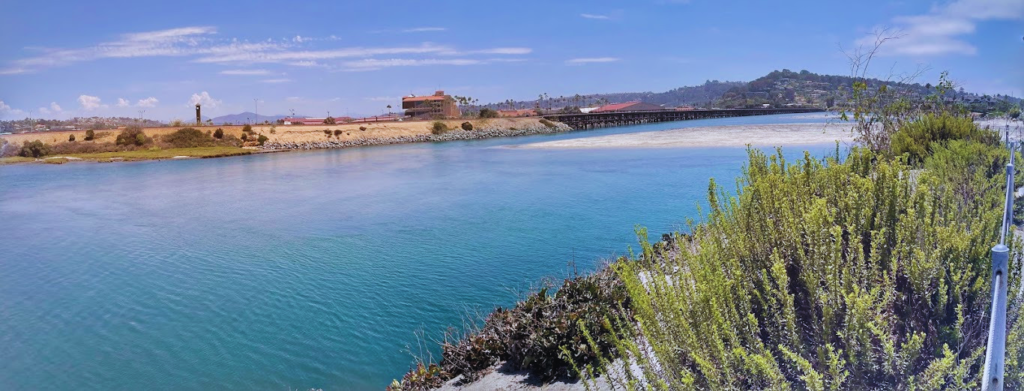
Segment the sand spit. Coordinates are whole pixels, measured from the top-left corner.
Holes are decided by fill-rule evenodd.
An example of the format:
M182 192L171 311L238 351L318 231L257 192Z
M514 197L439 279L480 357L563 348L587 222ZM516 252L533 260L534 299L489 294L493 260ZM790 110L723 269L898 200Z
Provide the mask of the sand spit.
M517 146L514 148L555 149L638 148L716 147L741 147L746 145L761 146L805 145L837 142L853 142L854 136L849 125L827 124L763 124L758 125L714 126L591 137L534 143Z

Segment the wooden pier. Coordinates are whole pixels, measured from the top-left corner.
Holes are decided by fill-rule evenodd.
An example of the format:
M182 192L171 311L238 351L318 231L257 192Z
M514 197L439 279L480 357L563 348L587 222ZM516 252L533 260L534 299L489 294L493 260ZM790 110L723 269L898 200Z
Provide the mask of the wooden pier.
M602 127L633 125L649 123L718 118L764 115L822 112L825 110L818 108L765 108L763 109L721 109L674 111L670 110L598 113L560 114L543 116L548 120L562 122L576 130Z

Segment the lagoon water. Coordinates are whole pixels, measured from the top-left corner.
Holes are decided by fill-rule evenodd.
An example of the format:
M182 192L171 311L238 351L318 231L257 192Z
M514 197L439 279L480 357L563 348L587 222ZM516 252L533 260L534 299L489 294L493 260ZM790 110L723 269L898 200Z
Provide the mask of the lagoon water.
M710 177L731 191L747 155L744 148L537 150L504 147L530 142L695 126L778 123L824 123L824 116L784 115L653 124L549 136L288 153L216 159L106 164L27 165L0 167L0 389L62 390L71 389L133 390L298 389L350 390L381 389L408 370L419 339L436 355L435 340L447 326L459 326L467 315L514 303L518 293L548 277L564 278L573 259L582 272L635 246L634 225L648 226L652 236L686 227L687 218L698 218L697 205L705 199ZM819 157L835 149L834 144L785 148L793 160L806 148Z

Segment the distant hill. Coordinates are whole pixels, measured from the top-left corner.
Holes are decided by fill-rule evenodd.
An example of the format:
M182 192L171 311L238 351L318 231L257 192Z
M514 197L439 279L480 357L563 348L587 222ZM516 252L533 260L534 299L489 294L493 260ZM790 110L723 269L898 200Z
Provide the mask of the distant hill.
M629 92L550 97L539 102L541 109L568 107L590 107L608 103L639 101L670 107L683 106L704 106L719 99L727 91L735 87L744 86L745 82L709 80L702 85L681 87L663 92ZM495 109L508 109L512 108L525 109L538 107L538 100L510 101L488 104L480 106Z
M253 122L257 122L261 123L265 121L272 123L276 122L277 120L290 117L286 115L274 115L270 116L266 115L260 115L257 117L253 112L243 112L243 113L220 116L212 118L213 124L243 124ZM303 118L306 116L295 116L299 118Z

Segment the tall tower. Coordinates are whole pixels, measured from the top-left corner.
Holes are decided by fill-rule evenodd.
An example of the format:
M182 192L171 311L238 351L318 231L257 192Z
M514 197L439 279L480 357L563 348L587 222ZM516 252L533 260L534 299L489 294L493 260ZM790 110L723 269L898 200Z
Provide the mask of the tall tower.
M201 114L201 108L200 104L197 103L195 106L196 114L196 123L197 127L202 125Z

